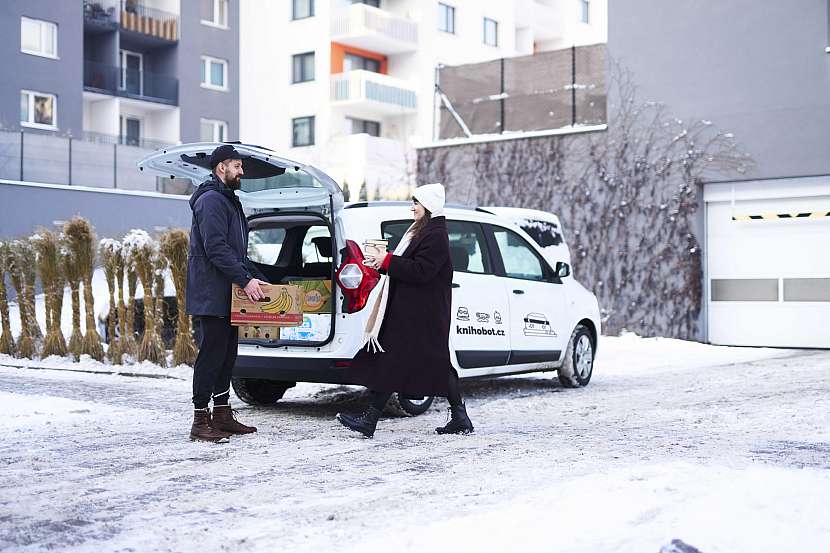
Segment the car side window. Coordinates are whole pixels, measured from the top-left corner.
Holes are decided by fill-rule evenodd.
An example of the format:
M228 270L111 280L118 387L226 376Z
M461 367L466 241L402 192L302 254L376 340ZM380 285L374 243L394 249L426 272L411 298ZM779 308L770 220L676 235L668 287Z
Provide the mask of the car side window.
M513 231L502 227L493 226L492 230L504 264L505 275L509 277L537 281L545 281L545 265L541 258L524 238Z
M407 229L412 225L412 220L407 221L386 221L381 224L381 228L382 238L389 241L387 247L388 251L394 251L394 250L400 242Z
M486 243L483 231L480 224L466 221L455 221L449 220L447 224L450 252L454 271L481 274L491 273L490 261L486 253Z

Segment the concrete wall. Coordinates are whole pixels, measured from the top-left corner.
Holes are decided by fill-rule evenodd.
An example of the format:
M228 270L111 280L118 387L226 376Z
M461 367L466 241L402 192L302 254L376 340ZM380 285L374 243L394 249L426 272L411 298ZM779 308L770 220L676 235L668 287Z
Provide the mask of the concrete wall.
M80 2L56 2L29 0L4 0L0 5L0 54L3 61L3 75L0 79L0 128L19 129L20 121L20 91L25 89L57 95L57 131L33 130L33 132L80 135L82 131L81 95L82 91L82 65L83 21ZM57 51L58 59L54 59L21 53L21 16L50 21L58 25Z
M54 221L65 221L78 214L90 220L95 227L98 237L122 238L132 228L144 229L151 234L157 234L157 227L182 228L189 229L191 222L191 212L187 202L188 196L169 195L128 191L97 190L93 188L45 185L0 180L0 241L33 234L39 226L54 228Z
M673 114L680 118L705 118L732 132L758 164L752 176L768 178L829 174L830 169L830 55L824 51L828 44L828 2L824 0L799 0L795 2L760 2L749 0L699 3L688 0L615 0L609 3L608 53L632 71L642 98L666 103Z
M239 40L240 35L239 0L229 0L228 29L222 29L202 24L205 0L181 0L181 39L178 49L179 103L181 107L181 142L200 141L200 117L228 122L228 139L239 140L240 79ZM228 91L220 91L203 88L200 83L200 67L202 54L228 60ZM271 32L277 31L272 27Z

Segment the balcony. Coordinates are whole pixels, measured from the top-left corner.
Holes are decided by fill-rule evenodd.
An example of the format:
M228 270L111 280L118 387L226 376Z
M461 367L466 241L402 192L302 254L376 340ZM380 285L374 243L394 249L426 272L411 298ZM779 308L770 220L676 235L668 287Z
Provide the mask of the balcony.
M533 30L533 40L551 40L562 38L567 30L563 14L570 13L563 0L518 0L515 4L515 23L517 28L529 28Z
M92 143L115 145L133 146L144 149L153 150L165 148L174 145L170 142L125 135L113 135L105 133L90 131L83 131L82 140Z
M179 15L154 8L150 8L136 0L122 0L120 7L120 24L122 30L133 35L135 39L148 45L159 44L168 44L177 42L179 37Z
M341 10L334 11L332 15L331 26L332 41L346 45L388 55L414 51L418 45L418 27L417 23L409 19L393 15L387 11L363 4L357 3Z
M331 76L331 99L333 107L341 107L348 108L349 115L370 119L386 116L406 115L416 113L416 93L414 87L407 82L378 73L364 70L356 70Z
M145 71L134 70L87 61L84 61L84 89L88 91L172 105L178 105L178 79L165 75L161 75Z
M83 4L84 14L84 24L85 30L94 33L108 32L117 30L119 24L118 15L119 3L115 0L84 0Z

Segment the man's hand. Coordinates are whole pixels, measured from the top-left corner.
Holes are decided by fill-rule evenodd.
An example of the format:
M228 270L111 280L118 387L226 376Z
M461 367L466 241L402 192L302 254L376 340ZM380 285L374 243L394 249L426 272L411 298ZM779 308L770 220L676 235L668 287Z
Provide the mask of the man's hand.
M249 283L245 286L244 291L248 297L252 301L257 301L265 297L264 293L260 287L261 283L263 285L270 283L254 278L247 282Z

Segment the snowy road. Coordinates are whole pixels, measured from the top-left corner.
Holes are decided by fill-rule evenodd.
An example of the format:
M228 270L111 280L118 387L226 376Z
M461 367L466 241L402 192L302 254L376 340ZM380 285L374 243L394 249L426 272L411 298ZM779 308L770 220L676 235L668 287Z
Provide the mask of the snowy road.
M347 434L333 419L338 411L360 409L364 397L353 387L299 385L275 408L252 408L235 401L242 421L259 426L259 433L220 445L189 443L189 381L0 367L0 551L369 551L388 550L654 552L677 537L704 552L830 551L830 352L724 348L669 340L624 338L605 340L591 385L581 390L564 390L547 374L465 382L464 390L477 432L469 437L439 437L431 429L445 421L443 402L418 419L382 419L374 441Z

